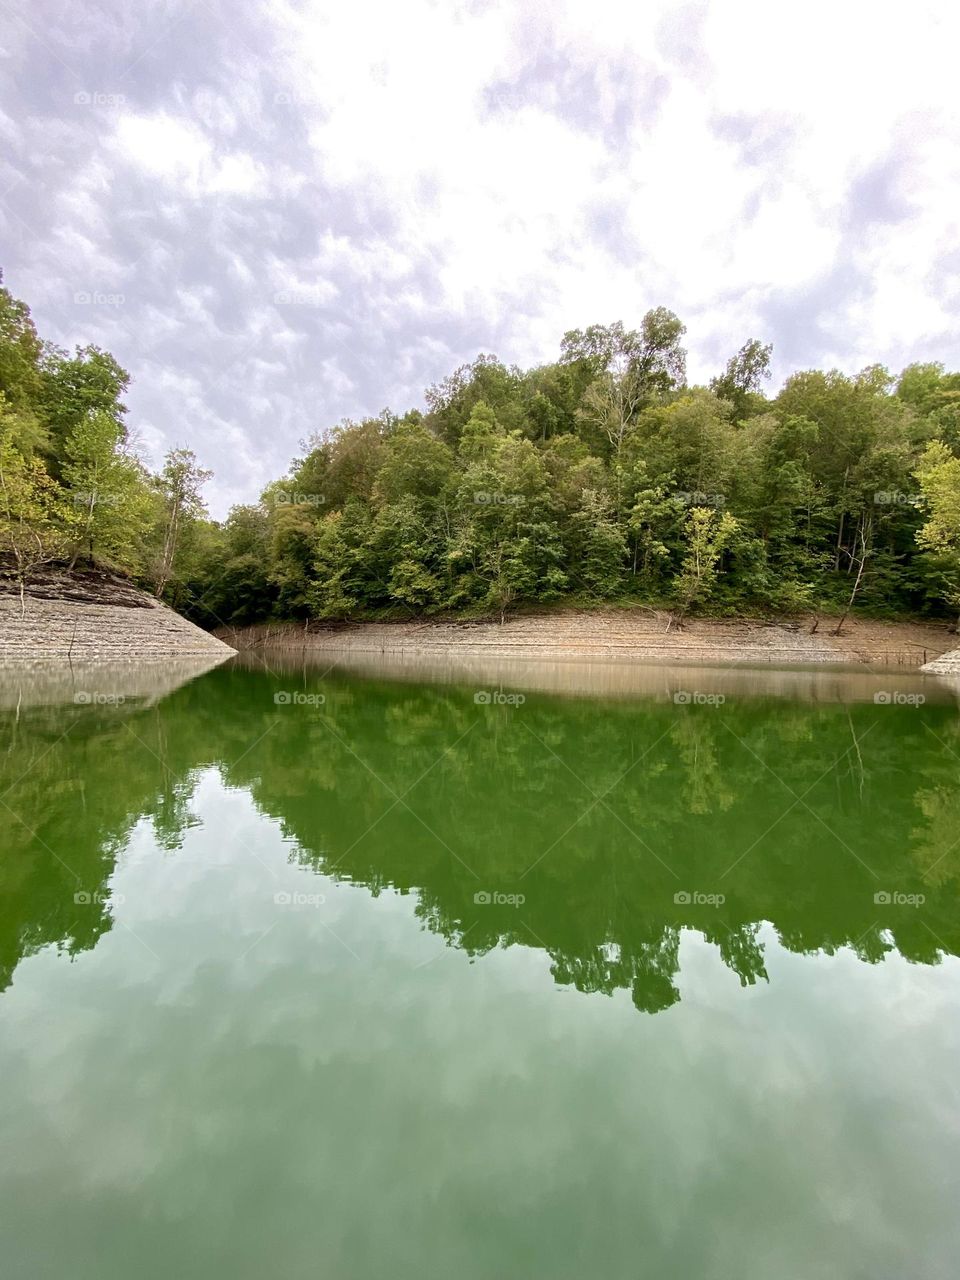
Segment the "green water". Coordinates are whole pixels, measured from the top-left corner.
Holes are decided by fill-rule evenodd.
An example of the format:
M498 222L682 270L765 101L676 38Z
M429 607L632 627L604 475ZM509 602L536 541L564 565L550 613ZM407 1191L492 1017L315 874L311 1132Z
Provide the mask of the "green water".
M960 911L960 720L953 698L902 701L927 685L892 675L886 705L849 696L776 697L762 674L719 703L701 672L685 706L669 696L570 699L526 689L523 703L477 703L478 686L283 669L226 666L152 697L118 696L113 684L83 684L80 699L9 696L0 715L0 988L0 1221L4 1277L458 1277L953 1278L960 1244Z

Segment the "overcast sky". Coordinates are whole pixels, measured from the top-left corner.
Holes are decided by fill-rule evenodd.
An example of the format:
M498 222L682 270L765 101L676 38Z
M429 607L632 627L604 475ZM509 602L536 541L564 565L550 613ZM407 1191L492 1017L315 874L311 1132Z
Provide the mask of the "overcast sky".
M342 419L423 405L423 388L482 351L525 366L555 358L565 329L618 319L635 326L649 306L671 306L687 324L690 380L705 380L749 336L774 342L776 379L797 368L939 359L960 367L960 133L957 89L960 7L951 0L910 4L728 0L699 4L551 0L545 3L186 0L94 3L0 0L0 259L9 289L30 303L42 335L66 346L95 341L131 370L130 423L152 465L173 444L189 444L217 475L208 493L216 516L284 472L301 439Z

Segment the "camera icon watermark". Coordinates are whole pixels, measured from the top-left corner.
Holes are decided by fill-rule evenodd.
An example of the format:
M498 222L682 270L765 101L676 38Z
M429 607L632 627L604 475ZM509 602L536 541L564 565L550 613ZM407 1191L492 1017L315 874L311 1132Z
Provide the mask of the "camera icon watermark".
M518 494L506 494L495 492L478 491L473 493L473 500L476 505L511 506L521 506L525 504L526 500L525 496Z
M324 905L326 901L325 895L318 893L310 893L299 891L279 891L272 896L274 904L280 906L292 906L299 907L303 906L316 907Z
M908 906L915 907L922 906L927 899L923 893L909 894L897 891L876 891L873 896L874 904L880 906Z
M311 288L279 290L273 296L274 304L280 306L321 307L332 301L330 289L321 286Z
M75 305L110 306L116 307L123 306L125 302L125 295L121 293L110 293L99 291L80 290L73 293L73 301Z
M875 693L873 697L874 704L879 705L922 706L926 701L926 696L921 693L907 693L895 690L891 691L882 690Z
M473 700L475 704L487 706L489 705L518 707L524 705L527 696L519 693L505 693L501 690L480 690L475 692Z
M281 690L274 693L273 698L275 705L282 706L298 706L319 707L324 705L326 701L325 695L321 693L308 693L298 690L293 691Z
M118 108L124 106L127 101L126 94L98 91L78 91L73 98L74 105L81 106L90 106L104 108Z
M122 705L126 700L125 695L99 691L79 690L74 693L73 702L77 705L115 706Z
M717 907L723 905L726 900L725 895L721 893L707 893L697 890L691 891L677 891L673 896L674 905L688 906L692 905Z
M522 906L527 901L524 894L507 894L497 891L478 891L473 896L474 905L506 905L516 907Z
M101 906L108 905L121 906L126 900L125 894L117 893L102 893L98 891L91 891L81 890L74 893L73 900L76 905L92 905Z
M325 504L326 499L323 495L297 490L287 490L281 489L270 495L264 500L264 505L269 506L303 505L312 506L320 506Z
M726 701L726 696L719 693L709 693L697 690L690 691L686 690L679 690L673 693L673 702L677 705L695 705L722 706Z

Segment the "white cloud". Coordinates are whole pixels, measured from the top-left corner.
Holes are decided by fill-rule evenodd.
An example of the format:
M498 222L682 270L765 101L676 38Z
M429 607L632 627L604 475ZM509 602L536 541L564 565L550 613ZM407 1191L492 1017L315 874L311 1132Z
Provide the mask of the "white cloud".
M241 152L217 154L210 136L198 124L163 113L144 115L128 112L118 115L116 130L116 144L121 157L157 179L177 186L195 197L214 195L248 195L263 187L265 172L248 154Z
M132 401L153 448L195 436L203 461L218 470L217 511L233 496L253 497L314 427L419 400L423 387L482 349L523 364L554 358L566 328L619 318L634 325L652 305L671 305L688 324L691 377L704 378L749 335L775 342L783 375L794 363L951 359L959 330L942 264L956 247L960 141L954 84L960 10L929 0L914 4L907 17L888 0L869 7L816 0L793 10L761 0L716 0L696 5L628 0L475 3L369 0L349 6L267 0L257 12L185 6L173 27L165 8L146 6L143 31L122 7L92 17L96 38L86 39L81 4L67 26L52 10L46 28L62 64L37 58L41 74L63 76L28 102L11 98L0 115L14 174L27 175L7 195L16 270L44 332L65 343L108 339L136 379ZM64 301L88 287L125 292L125 307L80 315ZM71 105L79 84L122 90L127 102L113 111ZM31 180L42 159L42 190ZM119 84L116 67L134 67Z

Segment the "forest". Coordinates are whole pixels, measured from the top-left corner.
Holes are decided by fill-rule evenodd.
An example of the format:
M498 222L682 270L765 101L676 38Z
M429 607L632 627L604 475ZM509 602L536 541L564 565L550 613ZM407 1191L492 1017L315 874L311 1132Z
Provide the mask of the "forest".
M455 615L504 617L509 610L552 603L638 605L668 609L679 626L688 613L802 613L955 616L960 606L960 375L935 362L913 363L896 375L877 363L852 376L836 370L795 371L775 394L769 385L772 346L751 338L702 386L687 385L683 322L665 307L649 310L635 330L616 323L566 332L556 361L526 371L484 354L426 390L423 408L337 424L305 441L285 476L266 485L257 502L234 507L223 522L209 519L202 492L211 475L187 446L171 449L157 473L140 458L124 402L130 376L109 353L89 344L70 353L40 338L26 304L0 286L0 558L21 589L44 565L96 566L125 574L209 629L264 621Z

